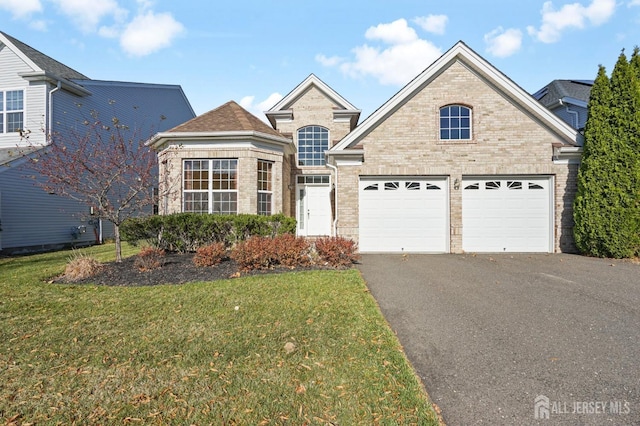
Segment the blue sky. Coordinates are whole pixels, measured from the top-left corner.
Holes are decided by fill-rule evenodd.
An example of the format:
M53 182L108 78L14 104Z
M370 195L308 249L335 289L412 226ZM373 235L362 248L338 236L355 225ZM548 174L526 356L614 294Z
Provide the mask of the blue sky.
M605 65L609 73L623 47L629 53L640 41L640 0L527 0L443 1L409 0L325 1L283 0L262 1L172 0L0 0L1 30L94 79L180 84L198 115L233 99L257 115L272 106L312 72L362 111L364 119L456 42L462 40L526 90L532 93L556 78L594 79L599 64Z

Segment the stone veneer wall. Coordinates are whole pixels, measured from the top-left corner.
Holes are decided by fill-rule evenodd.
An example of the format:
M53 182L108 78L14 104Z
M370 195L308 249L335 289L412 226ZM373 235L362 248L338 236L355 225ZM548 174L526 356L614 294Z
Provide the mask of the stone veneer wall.
M360 176L404 175L409 176L448 176L450 188L450 251L456 253L462 252L462 189L454 189L454 182L467 176L498 175L545 175L554 177L555 251L574 251L573 233L572 204L576 189L577 165L556 164L552 161L553 145L559 141L553 133L514 105L463 64L456 62L394 112L360 141L364 148L364 163L360 166L341 166L339 170L338 234L358 241L358 182ZM472 141L439 141L439 108L451 104L463 104L472 108Z

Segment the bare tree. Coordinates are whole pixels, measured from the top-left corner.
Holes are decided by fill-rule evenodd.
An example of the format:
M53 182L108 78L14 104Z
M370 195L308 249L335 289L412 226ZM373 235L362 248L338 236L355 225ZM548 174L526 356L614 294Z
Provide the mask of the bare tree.
M157 203L158 194L153 192L157 185L157 158L155 153L143 143L152 135L141 136L139 130L130 128L114 117L106 124L95 111L80 125L63 133L47 135L48 142L45 148L33 150L30 156L32 169L45 178L38 185L48 192L73 199L87 206L96 217L109 221L114 225L115 246L117 263L122 260L120 226L127 218L151 211L152 205Z

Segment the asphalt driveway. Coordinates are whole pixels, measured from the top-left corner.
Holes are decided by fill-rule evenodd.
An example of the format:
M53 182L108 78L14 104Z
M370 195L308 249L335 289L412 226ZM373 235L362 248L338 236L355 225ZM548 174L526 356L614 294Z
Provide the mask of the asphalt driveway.
M434 402L441 408L445 422L450 425L497 424L517 425L534 424L640 424L640 265L627 262L587 258L573 255L363 255L359 269Z

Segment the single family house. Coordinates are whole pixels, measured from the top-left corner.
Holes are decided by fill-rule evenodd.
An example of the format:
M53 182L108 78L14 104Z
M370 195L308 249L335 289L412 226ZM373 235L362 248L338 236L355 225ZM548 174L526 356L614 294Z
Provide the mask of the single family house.
M176 191L161 203L160 212L238 213L271 214L280 212L297 218L297 233L304 236L338 235L358 241L360 252L423 253L502 252L554 252L574 250L572 208L582 141L579 133L465 44L460 41L358 125L360 111L312 73L265 114L271 127L232 102L154 136L148 143L159 153L160 185L175 185Z
M69 199L46 192L35 184L43 176L36 176L29 167L25 151L34 146L42 149L46 144L48 135L66 136L72 129L82 128L82 124L94 112L108 121L114 117L146 137L156 132L171 128L191 118L195 115L180 86L172 85L93 80L5 33L0 32L0 251L5 252L34 251L71 245L91 244L112 236L111 227L99 218L91 216L91 206L83 205ZM28 143L22 135L29 132Z

